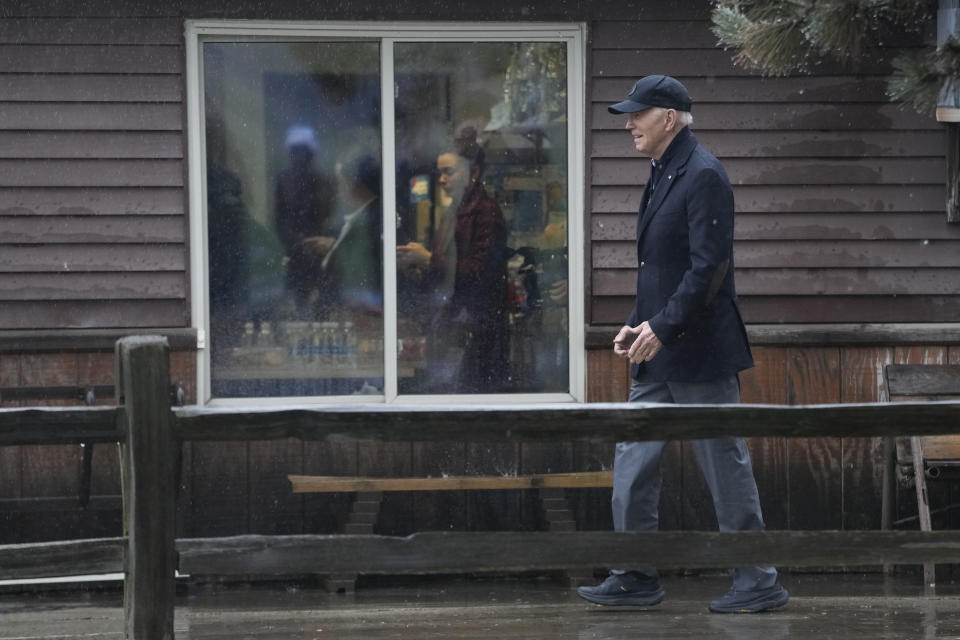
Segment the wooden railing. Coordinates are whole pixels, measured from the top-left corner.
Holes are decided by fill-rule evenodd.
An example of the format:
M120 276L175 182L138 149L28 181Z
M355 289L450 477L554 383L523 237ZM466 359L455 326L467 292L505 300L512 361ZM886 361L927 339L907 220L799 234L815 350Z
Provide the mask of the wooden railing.
M662 568L716 568L756 564L824 566L939 563L960 563L960 536L956 532L868 531L662 532L431 532L402 537L355 535L252 536L174 540L175 447L179 441L267 440L293 437L310 440L549 442L687 439L726 435L753 437L863 437L960 433L960 402L802 406L593 404L501 406L401 406L377 404L248 409L169 406L168 343L160 337L133 337L117 342L117 407L0 409L0 446L92 442L121 442L124 515L124 536L120 538L0 546L0 580L124 571L125 637L146 640L173 639L174 572L204 574L405 573L409 574L495 570L589 569L616 565L655 565Z

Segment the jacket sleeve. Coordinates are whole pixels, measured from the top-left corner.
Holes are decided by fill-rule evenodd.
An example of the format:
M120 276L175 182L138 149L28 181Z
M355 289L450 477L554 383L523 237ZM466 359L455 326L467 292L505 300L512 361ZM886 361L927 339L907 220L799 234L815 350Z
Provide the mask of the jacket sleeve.
M499 247L505 246L506 228L502 212L496 202L491 199L481 199L477 204L473 213L469 218L470 227L467 236L468 240L465 255L457 257L457 266L460 276L478 282L482 279L485 269L489 268L490 260L500 256L495 255Z
M669 297L663 309L649 320L653 332L666 346L679 340L692 319L710 304L724 281L731 264L733 233L734 204L732 190L726 177L721 171L711 167L689 176L693 181L686 198L689 251L689 264L676 289Z

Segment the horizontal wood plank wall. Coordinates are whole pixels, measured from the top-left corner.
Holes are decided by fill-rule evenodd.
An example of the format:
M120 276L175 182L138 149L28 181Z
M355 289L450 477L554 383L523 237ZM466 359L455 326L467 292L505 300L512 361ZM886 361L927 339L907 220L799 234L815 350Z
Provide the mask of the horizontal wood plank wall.
M67 3L10 4L0 18L0 329L176 327L188 324L184 198L183 21L176 12L127 6L128 15L103 5L79 17Z
M654 73L673 74L686 84L694 100L694 134L724 162L734 187L736 201L735 252L738 291L747 323L808 322L920 322L953 321L960 315L960 226L945 223L945 134L938 122L888 102L884 94L893 49L872 50L865 61L852 67L829 61L817 66L817 75L761 78L731 64L731 53L718 49L706 15L659 19L624 10L593 23L592 40L590 142L590 324L621 323L628 315L635 286L635 216L649 169L647 160L637 155L623 127L623 117L608 115L606 106L623 98L637 78Z

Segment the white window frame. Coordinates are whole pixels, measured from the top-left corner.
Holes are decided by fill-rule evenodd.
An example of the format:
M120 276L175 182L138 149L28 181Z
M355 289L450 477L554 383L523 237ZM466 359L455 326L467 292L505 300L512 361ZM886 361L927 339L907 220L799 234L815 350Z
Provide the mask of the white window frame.
M307 40L341 38L377 40L381 46L381 96L394 96L394 45L399 42L474 42L545 41L566 43L568 80L568 180L569 358L569 393L399 395L397 387L397 310L395 261L384 259L384 342L385 348L384 395L363 397L362 401L403 404L544 403L585 401L586 384L584 306L584 280L585 86L585 25L577 23L479 23L313 22L190 20L185 22L190 254L191 318L199 337L196 362L198 403L216 405L252 405L357 403L358 396L235 398L211 398L211 369L209 345L209 301L207 263L206 157L203 106L203 75L201 47L204 42L241 42ZM395 174L385 162L383 176L384 245L396 244L396 228L387 212L396 211ZM383 159L395 157L394 100L386 99L381 103Z

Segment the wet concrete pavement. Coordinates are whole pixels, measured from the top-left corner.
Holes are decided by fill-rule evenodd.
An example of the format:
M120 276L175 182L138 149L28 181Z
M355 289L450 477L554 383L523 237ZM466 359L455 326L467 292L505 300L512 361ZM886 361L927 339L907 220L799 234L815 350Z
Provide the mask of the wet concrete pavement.
M569 587L552 580L431 578L420 581L385 582L359 589L354 595L330 594L320 589L276 584L189 587L177 598L176 633L178 640L403 640L477 639L573 640L700 639L777 640L791 638L862 640L960 639L960 585L938 585L936 592L925 595L917 575L885 579L878 575L787 575L783 579L793 598L784 610L756 615L720 615L708 613L705 603L728 588L723 576L665 577L666 600L656 608L603 608L581 601ZM0 593L0 640L116 640L123 637L121 595L116 589L78 592Z

